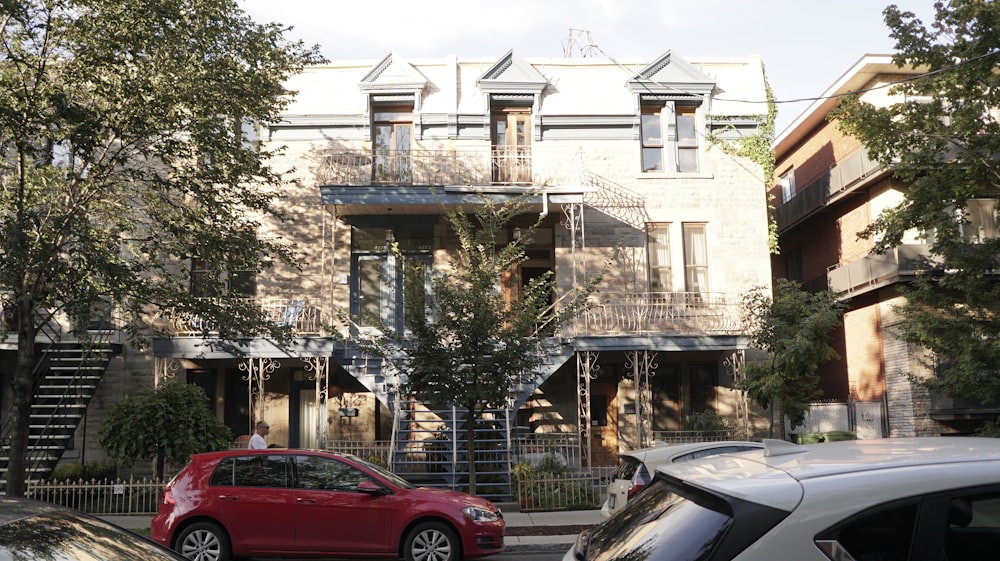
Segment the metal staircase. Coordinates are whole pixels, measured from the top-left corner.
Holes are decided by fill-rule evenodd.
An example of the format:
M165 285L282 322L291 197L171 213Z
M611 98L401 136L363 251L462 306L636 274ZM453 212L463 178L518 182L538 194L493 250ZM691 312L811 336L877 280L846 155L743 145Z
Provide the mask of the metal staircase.
M93 396L106 371L114 350L111 341L113 330L89 330L89 340L63 341L47 333L51 341L43 350L35 370L30 415L26 467L29 481L47 478L70 444ZM0 420L0 488L5 488L11 435L14 421L12 410L8 410Z
M392 460L394 473L415 484L423 486L468 491L469 478L468 465L468 444L466 437L464 412L456 408L432 408L420 402L401 399L395 413ZM507 501L512 500L510 468L510 434L511 426L510 411L501 409L486 410L476 421L474 460L477 484L476 494L492 500Z

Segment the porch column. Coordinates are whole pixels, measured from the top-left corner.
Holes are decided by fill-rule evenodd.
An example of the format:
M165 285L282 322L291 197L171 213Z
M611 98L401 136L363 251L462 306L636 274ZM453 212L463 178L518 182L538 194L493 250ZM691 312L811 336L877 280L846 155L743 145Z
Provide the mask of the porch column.
M744 440L749 440L751 433L749 419L749 403L747 392L742 390L745 386L746 379L745 362L745 358L746 351L742 349L738 349L733 351L723 362L723 366L728 369L735 389L737 389L736 410L736 417L740 432Z
M583 203L574 203L563 206L563 212L565 219L563 225L570 230L571 253L573 266L572 267L572 283L574 288L578 287L577 270L582 268L586 273L585 251L584 222L584 207ZM577 250L580 250L580 263L577 262Z
M578 426L579 430L582 467L590 468L592 460L591 437L590 380L596 379L599 368L597 364L599 352L585 351L576 353L578 386Z
M256 358L250 357L239 363L239 369L247 373L241 378L248 382L248 397L251 414L248 429L251 435L255 430L255 423L259 420L264 420L266 401L266 395L264 391L264 383L280 365L278 361L270 358L262 357Z
M646 448L652 445L652 419L651 392L649 382L649 378L654 375L657 367L656 358L656 352L644 350L634 350L626 352L626 367L631 368L636 396L636 427L637 435L636 448Z
M305 365L305 370L313 373L312 378L316 383L316 438L317 448L324 451L327 447L327 418L328 412L327 408L329 365L329 357L301 358Z

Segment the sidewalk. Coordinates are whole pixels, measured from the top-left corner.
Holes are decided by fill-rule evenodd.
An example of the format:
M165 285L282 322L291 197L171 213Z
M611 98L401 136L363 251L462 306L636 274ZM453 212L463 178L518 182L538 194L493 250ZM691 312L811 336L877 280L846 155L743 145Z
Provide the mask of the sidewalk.
M514 504L500 504L508 528L525 527L557 527L597 525L601 520L600 509L588 510L540 512L520 512ZM547 552L568 550L571 544L575 541L577 534L545 534L525 536L505 536L506 551L527 552L543 551ZM149 528L151 516L117 516L107 515L100 518L127 529L138 529Z

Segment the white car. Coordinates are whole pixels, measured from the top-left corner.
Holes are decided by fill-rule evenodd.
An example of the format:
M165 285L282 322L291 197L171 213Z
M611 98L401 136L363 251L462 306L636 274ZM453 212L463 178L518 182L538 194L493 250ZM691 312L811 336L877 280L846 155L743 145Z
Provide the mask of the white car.
M718 456L660 467L652 485L616 515L580 535L563 561L605 561L628 559L647 561L852 561L875 560L924 561L963 561L990 558L1000 550L1000 439L971 437L929 437L827 442L805 445L766 439L764 450Z
M607 518L619 511L647 485L651 482L657 467L663 464L687 461L718 454L739 452L762 448L763 443L748 441L716 441L662 445L628 452L619 455L619 465L608 487L607 498L601 508L601 518Z

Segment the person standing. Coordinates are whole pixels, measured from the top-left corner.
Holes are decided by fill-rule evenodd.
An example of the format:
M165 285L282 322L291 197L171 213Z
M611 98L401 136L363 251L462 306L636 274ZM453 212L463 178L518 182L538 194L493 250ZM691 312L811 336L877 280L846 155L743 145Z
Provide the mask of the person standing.
M265 438L269 431L269 424L262 419L255 424L255 432L250 438L248 446L251 449L266 449L267 445Z

